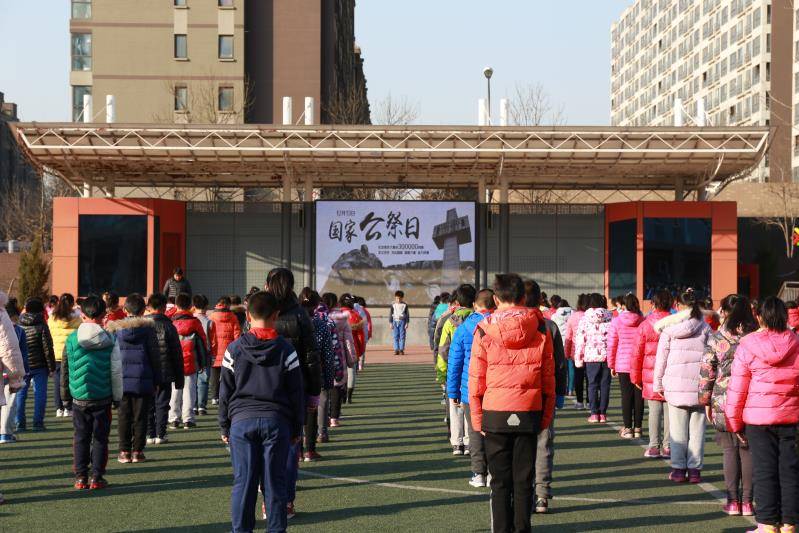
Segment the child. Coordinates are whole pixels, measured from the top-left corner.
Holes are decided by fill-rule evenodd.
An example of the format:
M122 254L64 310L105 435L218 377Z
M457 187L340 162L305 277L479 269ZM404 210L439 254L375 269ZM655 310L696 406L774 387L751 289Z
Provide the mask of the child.
M630 376L632 355L636 347L638 328L643 319L638 298L633 294L629 294L621 298L621 313L612 320L608 337L608 363L612 377L618 377L622 400L622 412L624 425L620 432L620 437L624 439L641 438L644 406L641 390L633 385Z
M358 296L353 296L355 302L353 308L364 320L364 330L365 334L364 351L358 363L358 370L362 371L366 363L366 348L372 337L373 328L371 315L367 308L365 298Z
M574 408L580 410L585 409L585 385L586 381L585 368L576 366L575 357L574 342L577 329L587 309L588 299L588 294L579 294L577 301L577 307L570 315L566 322L565 331L563 338L566 357L571 363L574 368L574 377L573 382L575 397Z
M787 328L787 309L779 298L771 297L762 302L758 315L762 329L743 338L735 355L725 411L730 429L737 434L742 443L748 443L753 461L754 496L757 503L756 516L759 533L795 533L799 512L799 457L796 440L799 421L799 396L796 391L799 380L799 338Z
M48 320L48 326L52 337L55 363L54 388L54 401L56 409L56 417L62 417L71 416L71 411L66 409L60 393L61 377L61 365L66 339L81 325L81 318L74 315L75 300L71 294L67 293L61 295L57 304L53 309Z
M365 352L365 335L366 323L354 309L355 300L349 293L345 293L340 296L339 303L340 310L347 315L357 353L356 363L352 367L347 369L347 391L344 403L352 403L356 378L359 368L358 362Z
M392 328L395 355L404 355L406 336L410 318L408 305L404 301L404 291L396 291L395 295L395 301L392 305L389 311L389 321Z
M212 351L211 356L213 356L210 378L210 387L211 401L212 405L218 405L218 393L222 362L224 354L229 344L238 338L242 332L240 323L238 318L231 310L231 299L225 295L219 299L214 309L209 316L214 323L215 343L215 351Z
M9 381L8 386L0 390L0 408L6 405L6 392L14 392L23 386L23 363L18 338L13 325L5 309L8 299L6 293L0 291L0 375L6 375ZM5 502L3 495L0 493L0 506Z
M729 432L725 414L726 398L736 351L744 335L754 332L759 328L752 314L749 299L739 295L729 295L721 301L720 313L721 325L720 329L709 337L700 369L700 402L705 408L707 419L715 426L716 432L715 441L723 450L723 469L727 494L727 503L723 509L727 515L753 516L752 471L752 460L749 448L741 443L735 434ZM743 490L739 495L741 485Z
M73 444L73 468L75 476L74 487L79 490L90 489L94 490L106 488L107 483L104 477L107 463L112 404L117 404L123 399L123 384L121 355L113 336L100 326L104 321L106 307L102 299L90 295L81 303L82 324L66 339L60 385L62 398L72 413L74 431ZM92 474L90 483L88 477L90 465Z
M173 429L179 428L182 421L184 430L196 427L194 411L197 405L197 375L202 373L207 365L208 345L207 337L200 321L191 314L191 299L188 294L182 293L176 297L176 311L172 318L175 327L179 335L183 357L183 373L185 377L183 390L173 390L170 402L169 420Z
M341 348L338 353L339 361L334 386L331 390L329 402L330 427L340 427L341 406L346 396L348 384L348 373L357 363L358 353L349 320L349 313L338 307L338 296L332 293L324 293L321 298L329 310L329 317L335 323L337 336Z
M175 314L178 310L176 306L176 297L172 296L167 297L167 302L166 306L165 315L171 319Z
M119 350L123 369L123 396L118 409L119 454L118 461L123 464L145 462L145 457L143 451L146 445L148 415L153 396L161 384L161 377L158 342L153 321L143 317L146 307L144 299L140 294L132 293L127 298L124 308L128 317L122 320L109 323L107 329L116 336L115 349Z
M564 343L564 350L567 360L567 370L568 374L567 381L567 396L575 396L575 382L574 361L568 357L566 346L566 338L568 327L568 321L573 312L567 300L561 299L558 304L558 308L553 312L551 320L556 324Z
M201 294L193 295L192 301L194 309L194 315L200 322L206 337L206 342L205 346L209 361L212 355L217 352L216 339L215 324L206 313L209 303L208 298ZM205 364L203 371L198 372L197 377L197 405L194 414L203 416L207 414L207 408L209 388L210 368L211 364Z
M104 321L104 326L111 322L124 319L126 316L125 312L119 304L119 297L116 293L108 291L103 294L103 299L106 305L106 313Z
M24 331L16 323L19 317L19 312L15 303L8 300L6 293L0 291L0 328L6 327L16 336L18 351L21 356L21 364L17 359L17 351L14 347L13 339L0 336L0 341L5 343L0 349L0 364L5 363L5 368L2 373L3 381L3 387L0 391L0 401L5 402L0 408L0 444L14 443L18 440L14 434L15 402L18 390L24 386L24 378L28 375L27 347ZM8 321L4 315L7 315Z
M694 292L689 290L680 295L677 313L661 320L655 324L655 331L660 333L654 372L654 392L663 394L668 403L671 447L671 461L672 471L669 478L676 483L686 482L701 483L701 470L703 465L705 437L705 414L698 398L700 369L706 343L711 331L705 322L701 308Z
M220 386L219 421L223 442L230 445L234 477L231 501L231 514L233 531L253 531L258 488L262 485L268 508L268 531L287 531L287 495L286 468L290 446L299 444L305 414L304 389L299 358L292 346L275 331L274 322L278 314L278 304L274 295L260 291L249 298L248 307L251 330L229 345L224 357Z
M16 399L16 431L22 431L27 430L25 406L28 394L32 383L34 392L34 408L33 431L45 431L44 421L47 398L48 379L53 375L56 369L51 334L44 318L44 306L41 299L35 298L30 298L26 301L24 311L20 317L19 323L24 331L27 345L30 379L19 392Z
M579 324L575 334L574 349L575 368L580 368L585 365L585 370L588 380L588 400L592 414L588 419L588 423L607 423L606 415L609 402L611 374L607 362L607 340L612 314L606 307L606 301L602 295L595 293L589 296L588 309Z

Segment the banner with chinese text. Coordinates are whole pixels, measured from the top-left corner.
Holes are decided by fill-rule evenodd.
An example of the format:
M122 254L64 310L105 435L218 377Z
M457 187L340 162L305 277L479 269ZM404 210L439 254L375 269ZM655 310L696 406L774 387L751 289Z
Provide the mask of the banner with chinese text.
M384 201L318 201L316 205L316 286L320 293L331 292L339 295L345 292L364 297L370 305L390 304L397 289L404 291L409 305L428 305L434 297L444 291L451 292L460 283L475 283L475 204L470 202Z

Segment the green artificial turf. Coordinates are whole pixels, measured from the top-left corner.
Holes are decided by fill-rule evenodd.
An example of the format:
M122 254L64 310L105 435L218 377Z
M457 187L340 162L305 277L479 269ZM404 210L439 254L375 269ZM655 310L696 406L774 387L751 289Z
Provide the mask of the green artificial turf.
M432 367L396 364L371 366L360 376L353 406L344 406L343 427L331 429L331 442L318 446L324 460L302 466L296 504L298 516L290 522L290 531L325 532L409 531L456 532L489 531L487 490L469 487L469 457L452 457ZM0 446L0 487L9 502L0 508L0 532L56 531L60 533L114 531L161 532L191 531L228 532L231 476L229 458L217 435L214 412L200 419L198 429L171 431L169 445L148 447L146 464L120 465L112 454L107 477L112 486L101 492L76 491L71 488L71 420L49 418L46 433L22 433L20 443ZM567 409L558 412L554 490L550 515L533 517L534 528L543 531L744 531L749 524L745 519L726 517L712 497L695 485L676 485L666 480L667 464L643 459L639 444L620 440L611 428L585 424L586 412ZM722 488L720 451L708 434L705 480ZM618 398L614 396L610 420L619 419ZM117 438L114 428L111 439L113 452ZM259 516L258 528L265 527Z

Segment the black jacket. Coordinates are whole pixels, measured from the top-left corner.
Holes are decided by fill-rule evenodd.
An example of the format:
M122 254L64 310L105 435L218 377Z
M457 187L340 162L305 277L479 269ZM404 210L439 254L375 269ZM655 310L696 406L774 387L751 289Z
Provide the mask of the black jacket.
M46 368L50 372L54 372L56 367L52 337L49 328L43 318L42 313L23 313L20 317L19 324L25 332L28 355L29 368L32 370Z
M185 277L179 281L175 280L173 276L166 281L162 291L166 297L177 297L179 294L184 293L192 297L192 289L190 284Z
M545 319L545 324L546 328L551 334L553 341L553 353L555 364L555 370L556 396L564 396L567 394L568 382L568 367L562 337L556 324L552 320Z
M179 336L175 327L167 316L159 313L154 313L144 317L153 320L158 347L161 380L163 384L170 383L174 383L174 389L182 389L184 385L183 358L182 348L180 342Z
M306 393L310 396L316 396L320 394L322 383L322 373L320 353L315 339L313 326L308 314L294 298L286 304L275 322L274 328L282 336L291 343L298 354L303 374L303 381Z

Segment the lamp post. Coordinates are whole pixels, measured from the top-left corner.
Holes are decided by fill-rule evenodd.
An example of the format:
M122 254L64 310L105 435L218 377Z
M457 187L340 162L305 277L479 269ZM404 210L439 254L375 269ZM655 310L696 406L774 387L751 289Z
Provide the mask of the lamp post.
M490 82L493 74L493 69L489 66L484 69L483 72L484 75L487 80L487 119L488 125L491 125L491 86Z

